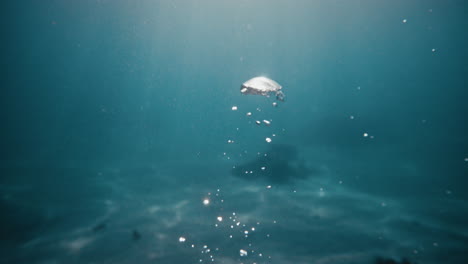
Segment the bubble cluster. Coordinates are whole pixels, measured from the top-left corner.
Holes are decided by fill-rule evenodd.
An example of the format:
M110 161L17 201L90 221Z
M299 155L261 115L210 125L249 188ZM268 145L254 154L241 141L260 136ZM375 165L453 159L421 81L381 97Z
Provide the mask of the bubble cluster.
M187 250L191 250L194 254L198 254L198 262L203 263L207 262L212 263L223 263L227 258L232 257L232 253L236 251L245 263L270 263L271 256L267 254L255 243L258 239L255 237L261 237L265 239L270 238L270 234L266 233L263 229L260 221L256 221L244 214L233 211L229 212L224 210L226 205L224 196L220 189L215 190L217 191L207 193L202 200L204 206L201 212L204 215L213 215L211 222L205 227L210 234L209 241L201 241L195 237L180 236L178 240ZM274 225L277 220L270 220ZM211 207L205 207L210 203ZM236 259L231 260L236 262Z
M242 263L270 263L271 257L255 244L258 238L266 239L270 238L270 234L265 232L260 220L254 221L253 216L235 212L224 199L221 191L218 189L214 192L209 192L201 198L200 215L204 228L204 232L210 233L209 240L205 241L200 241L199 237L192 237L194 234L180 234L178 240L180 244L198 255L198 262L223 263L229 258L233 258L230 263L234 263L242 257ZM267 156L264 142L271 143L273 138L277 139L286 129L278 127L277 122L272 119L271 112L280 109L277 102L269 103L269 107L262 105L248 107L239 104L230 106L230 110L246 123L235 124L233 131L224 138L224 148L220 157L226 161L233 162L248 158L253 155L263 157ZM240 92L244 94L256 94L257 90L262 96L264 92L267 98L269 93L274 93L277 100L284 102L284 95L277 86L274 90L268 90L266 86L257 87L255 82L253 86L245 85ZM268 173L267 164L262 163L255 167L238 170L241 174L251 178L257 177L257 173ZM230 164L233 170L241 166L237 164ZM257 140L258 145L252 144L252 139ZM237 259L232 255L238 251ZM272 185L268 185L265 189L271 189ZM273 219L268 224L277 223ZM248 145L248 150L242 147ZM257 146L261 148L250 150ZM231 208L230 212L225 208ZM267 90L259 89L263 87ZM264 80L260 78L255 80Z

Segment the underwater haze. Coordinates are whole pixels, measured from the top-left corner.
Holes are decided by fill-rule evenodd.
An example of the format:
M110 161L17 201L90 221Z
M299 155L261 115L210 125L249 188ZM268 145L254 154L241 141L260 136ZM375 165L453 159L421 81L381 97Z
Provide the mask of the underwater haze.
M97 263L114 264L147 263L169 264L202 263L235 264L468 264L468 93L468 2L463 0L41 0L20 0L1 2L1 50L0 211L0 263L57 264ZM274 94L241 94L241 84L259 75L281 84L284 102Z

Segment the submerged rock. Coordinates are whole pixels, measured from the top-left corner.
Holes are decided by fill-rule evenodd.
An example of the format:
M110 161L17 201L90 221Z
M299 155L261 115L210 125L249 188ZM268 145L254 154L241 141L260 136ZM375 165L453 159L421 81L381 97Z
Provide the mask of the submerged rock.
M134 241L137 241L141 239L141 235L137 230L133 230L132 233L132 237Z
M238 165L233 168L231 172L234 176L249 180L253 180L262 179L272 183L282 184L302 179L305 179L318 171L309 167L305 161L305 160L300 157L295 146L280 144L274 144L262 155L260 155L254 159L243 164Z
M101 223L97 225L92 228L92 231L95 232L95 233L103 230L106 229L107 225L104 221L103 223Z
M411 262L405 258L404 258L400 261L395 260L391 258L388 258L379 257L375 258L374 264L413 264L412 262Z

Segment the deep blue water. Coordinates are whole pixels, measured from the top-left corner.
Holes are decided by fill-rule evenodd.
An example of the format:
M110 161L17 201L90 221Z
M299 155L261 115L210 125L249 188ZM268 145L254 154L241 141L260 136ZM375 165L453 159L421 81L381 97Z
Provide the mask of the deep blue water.
M147 0L137 1L109 0L81 1L63 0L19 1L1 3L1 49L0 211L0 263L56 264L63 263L157 263L404 264L468 264L468 27L468 3L462 0L347 0L237 0ZM255 76L266 76L281 84L287 100L273 107L274 97L240 94L241 83ZM271 126L254 122L268 120Z

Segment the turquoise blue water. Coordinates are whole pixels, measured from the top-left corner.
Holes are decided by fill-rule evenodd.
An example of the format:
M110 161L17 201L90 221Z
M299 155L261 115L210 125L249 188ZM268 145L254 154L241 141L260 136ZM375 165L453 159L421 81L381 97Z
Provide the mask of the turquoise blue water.
M2 2L1 15L2 42L0 160L0 263L159 263L404 264L468 263L468 177L468 77L467 1L458 0L434 1L429 0L399 1L254 0L76 1L58 0L26 1ZM240 84L255 76L265 76L279 82L287 99L278 103L273 96L241 95Z

